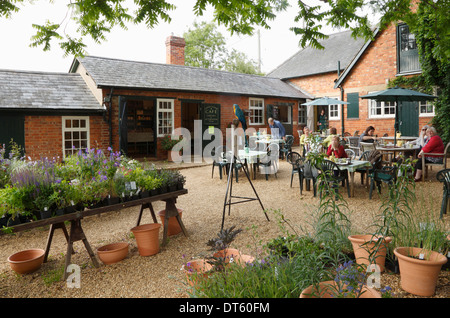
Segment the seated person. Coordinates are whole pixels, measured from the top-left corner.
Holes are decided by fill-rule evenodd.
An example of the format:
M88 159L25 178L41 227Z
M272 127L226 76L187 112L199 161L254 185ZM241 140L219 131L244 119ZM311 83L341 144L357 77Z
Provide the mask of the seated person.
M373 135L375 130L376 129L372 126L368 126L365 131L360 135L359 140L361 142L373 143L377 138L377 137Z
M332 140L331 144L330 145L327 150L327 155L329 156L334 155L334 157L339 158L346 158L348 157L345 151L345 150L344 146L340 144L340 141L339 136L335 136Z
M419 160L416 162L415 169L416 170L415 181L417 182L421 181L423 167L422 166L422 159L423 153L444 153L444 145L442 139L438 135L435 127L429 127L426 132L429 137L428 141L421 150L418 155ZM425 156L425 163L442 163L443 158L438 156Z
M303 156L305 156L310 149L309 148L308 137L309 139L310 134L310 130L306 125L303 130L303 134L300 137L300 145L302 148L303 152Z
M337 136L337 129L335 127L331 127L333 128L330 128L330 135L325 138L322 143L323 143L324 147L327 148L330 146L334 137Z
M429 137L426 133L426 132L429 127L430 126L427 125L423 126L419 134L419 136L416 140L409 142L411 144L420 146L420 150L428 141L429 139Z

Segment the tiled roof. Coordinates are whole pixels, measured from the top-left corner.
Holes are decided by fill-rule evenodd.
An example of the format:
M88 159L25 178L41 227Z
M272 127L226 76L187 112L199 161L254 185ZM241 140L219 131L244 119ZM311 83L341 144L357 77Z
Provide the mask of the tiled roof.
M362 38L354 39L351 35L351 31L345 31L329 35L329 38L319 42L324 46L324 50L315 49L311 47L307 47L299 51L286 61L268 74L268 76L284 79L306 76L331 72L336 72L337 78L338 61L340 61L340 66L341 70L345 69L359 51L366 41Z
M298 98L310 98L299 90L277 78L244 74L178 65L150 63L107 58L88 56L74 61L70 71L75 71L77 64L81 63L98 87L114 87L151 90L157 90L180 91L257 96L264 96Z
M69 110L100 111L103 109L79 74L57 73L5 70L0 70L0 109L9 109L13 110L18 109L41 110Z

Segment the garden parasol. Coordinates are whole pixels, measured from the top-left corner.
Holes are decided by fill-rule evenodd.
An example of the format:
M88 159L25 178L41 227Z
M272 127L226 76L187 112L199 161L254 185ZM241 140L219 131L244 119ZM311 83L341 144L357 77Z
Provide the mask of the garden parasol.
M304 103L301 105L312 106L324 106L341 104L349 104L349 103L344 101L338 100L334 98L325 97L321 97L323 98L316 99L309 102ZM344 129L343 126L343 121L342 124L342 130ZM344 131L342 133L344 136Z
M342 104L350 104L347 102L338 100L334 98L324 97L304 103L302 105L310 106L311 105L316 105L320 106Z
M362 99L373 99L379 101L391 101L395 102L395 106L394 143L395 146L396 142L396 133L398 129L399 123L399 116L398 118L399 110L399 102L406 101L423 101L432 100L438 97L420 92L414 90L397 87L393 87L382 91L371 93L367 95L361 96Z

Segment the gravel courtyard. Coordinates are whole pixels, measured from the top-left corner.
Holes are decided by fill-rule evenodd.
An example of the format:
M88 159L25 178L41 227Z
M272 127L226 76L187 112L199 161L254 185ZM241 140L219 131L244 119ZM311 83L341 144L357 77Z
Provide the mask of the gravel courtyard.
M37 272L22 276L17 275L11 270L7 261L8 256L21 250L32 248L45 249L49 227L35 229L13 235L0 235L0 298L28 297L33 298L106 298L114 297L135 298L147 297L152 298L173 298L188 297L184 289L183 278L181 270L182 264L193 258L210 255L206 242L218 233L221 225L227 178L220 180L217 169L211 179L211 166L207 165L180 170L186 177L187 195L180 196L177 201L177 207L184 210L182 217L188 233L188 238L181 233L170 237L167 246L154 256L144 257L139 255L135 240L129 230L136 225L139 207L129 208L114 212L88 217L82 220L82 225L88 240L94 251L99 247L109 243L125 241L130 243L129 256L121 262L111 265L100 264L99 268L94 267L81 241L74 243L75 253L71 261L81 267L81 288L68 288L65 281L52 281L54 274L61 273L67 246L62 230L55 231L48 261ZM313 195L312 191L306 191L300 196L297 175L294 179L294 186L290 188L291 165L281 160L277 178L271 174L267 182L262 174L252 181L271 221L267 221L258 202L256 201L233 205L230 214L225 216L225 228L235 225L244 230L237 238L233 245L247 254L257 255L260 250L261 243L278 236L280 232L274 211L279 209L294 227L307 227L318 201ZM356 231L363 231L372 224L372 216L379 211L380 201L378 193L369 201L368 189L360 183L360 176L356 174L355 197L348 198L346 192L341 190L349 205L352 223ZM442 198L442 185L434 179L436 171L431 171L428 180L424 183L417 183L417 196L420 197L423 192L433 204L429 211L438 215ZM254 197L253 190L242 172L237 183L233 182L233 193L236 195ZM441 273L435 298L450 297L449 271ZM389 284L400 292L402 297L416 297L400 291L398 275L392 275L386 278L384 274L383 279L389 279ZM141 224L153 222L147 209L142 216ZM164 208L163 202L157 202L153 205L156 213ZM445 215L445 220L449 225L449 217Z

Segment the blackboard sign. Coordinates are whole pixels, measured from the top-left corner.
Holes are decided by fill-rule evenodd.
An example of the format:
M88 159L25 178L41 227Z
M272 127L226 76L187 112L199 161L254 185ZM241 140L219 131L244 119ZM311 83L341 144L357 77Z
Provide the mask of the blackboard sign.
M204 104L202 105L203 109L202 113L203 121L203 126L215 126L219 128L220 128L220 105L218 104Z

